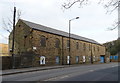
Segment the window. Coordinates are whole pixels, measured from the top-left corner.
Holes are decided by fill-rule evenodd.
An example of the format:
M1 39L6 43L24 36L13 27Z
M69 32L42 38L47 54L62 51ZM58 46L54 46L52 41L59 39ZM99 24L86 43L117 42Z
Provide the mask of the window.
M45 36L41 36L40 43L42 47L45 47L46 45L46 40Z
M70 64L70 56L67 56L67 64Z
M67 48L71 47L70 46L70 43L68 39L67 41Z
M99 52L99 48L98 46L98 50Z
M76 48L79 49L79 43L77 41L76 46Z
M91 49L91 47L89 43L89 52Z
M55 46L56 48L60 48L60 40L57 38L55 42Z
M25 48L26 40L26 36L24 36L24 46Z
M86 50L86 46L84 42L83 46L84 52Z
M86 62L86 58L87 57L83 56L83 62Z
M76 56L76 63L79 63L79 56Z
M56 56L56 64L59 64L60 62L60 57L58 56Z
M21 27L21 25L18 25L18 27Z
M95 52L95 48L94 46L94 50Z
M40 56L40 62L41 66L43 64L45 64L45 56Z

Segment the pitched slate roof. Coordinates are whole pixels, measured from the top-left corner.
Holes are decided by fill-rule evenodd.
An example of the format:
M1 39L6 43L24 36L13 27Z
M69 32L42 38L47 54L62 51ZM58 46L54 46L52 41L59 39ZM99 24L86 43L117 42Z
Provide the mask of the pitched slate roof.
M23 22L31 28L34 29L46 32L58 35L62 36L69 37L69 34L66 32L58 30L48 27L38 24L32 22L26 21L21 19L19 19L23 21L21 22ZM80 40L92 43L101 45L101 44L91 39L90 39L80 36L73 34L70 35L71 37L72 38Z

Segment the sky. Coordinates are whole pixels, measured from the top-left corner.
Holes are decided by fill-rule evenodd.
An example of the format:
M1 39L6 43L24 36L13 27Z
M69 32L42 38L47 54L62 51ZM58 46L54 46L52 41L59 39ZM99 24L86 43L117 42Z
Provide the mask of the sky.
M106 14L107 10L101 5L97 3L97 0L92 0L87 4L89 5L84 5L81 7L76 3L72 8L68 9L67 10L62 7L62 4L67 1L65 0L0 0L0 22L0 43L8 43L8 39L9 33L3 29L2 28L4 25L2 21L4 19L7 25L8 21L8 19L9 17L12 21L13 11L13 7L16 6L17 10L21 10L22 14L21 15L21 19L22 19L33 22L39 24L49 27L59 30L67 32L69 31L69 20L75 18L75 17L79 17L79 19L72 20L71 23L71 33L81 36L91 39L92 39L102 44L103 43L118 39L118 30L116 29L111 31L107 29L110 28L114 28L113 26L115 21L117 21L118 15L118 14L117 10L113 11L111 14L109 13Z

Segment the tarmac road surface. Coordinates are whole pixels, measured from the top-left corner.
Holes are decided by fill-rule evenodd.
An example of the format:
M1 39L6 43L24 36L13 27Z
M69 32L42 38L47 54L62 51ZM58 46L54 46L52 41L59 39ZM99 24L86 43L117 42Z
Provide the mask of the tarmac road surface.
M43 81L118 81L119 77L118 79L118 72L119 68L118 67L118 63L111 63L107 64L101 64L85 65L80 65L67 67L63 68L53 69L38 71L31 72L21 73L8 75L2 76L3 83L5 81L10 81L8 82L12 81L38 81L36 82ZM28 82L24 82L26 83Z

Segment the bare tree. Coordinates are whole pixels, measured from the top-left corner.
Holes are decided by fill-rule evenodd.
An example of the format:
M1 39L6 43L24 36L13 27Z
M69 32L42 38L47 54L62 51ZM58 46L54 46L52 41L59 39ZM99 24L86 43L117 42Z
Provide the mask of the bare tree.
M68 0L62 4L62 7L66 9L69 9L70 8L77 3L79 3L79 4L81 7L84 3L84 5L88 3L87 2L90 0Z
M120 7L119 1L120 3L120 0L107 0L107 1L104 6L106 8L110 10L110 12L112 12L117 9L118 9L119 5ZM108 10L108 12L109 12L109 11Z
M104 4L104 7L107 8L113 7L114 8L110 10L113 11L119 7L119 2L120 0L99 0L98 3L98 4L102 4L100 3ZM80 6L85 5L91 0L65 0L67 1L63 3L62 6L63 7L66 9L69 9L70 8L77 3L79 3Z
M9 18L8 16L5 22L5 18L2 18L2 23L3 23L2 29L8 32L10 34L13 29L13 23L12 20L13 20L13 18ZM17 18L16 18L16 23L21 18L22 13L20 9L17 10L17 16L16 16ZM8 39L9 38L3 35L1 35L3 38ZM12 12L12 11L11 11ZM13 14L13 13L12 13Z
M98 4L103 4L103 6L106 10L107 8L107 14L109 12L110 13L114 12L113 11L118 9L119 8L120 9L120 0L98 0ZM63 3L62 6L62 7L66 9L70 9L71 7L77 3L79 3L80 6L86 5L89 1L90 3L90 0L65 0L67 1ZM120 23L120 18L117 22L116 21L112 27L114 28L108 28L109 30L113 30L117 28L118 27ZM120 11L120 10L119 10L119 11Z

